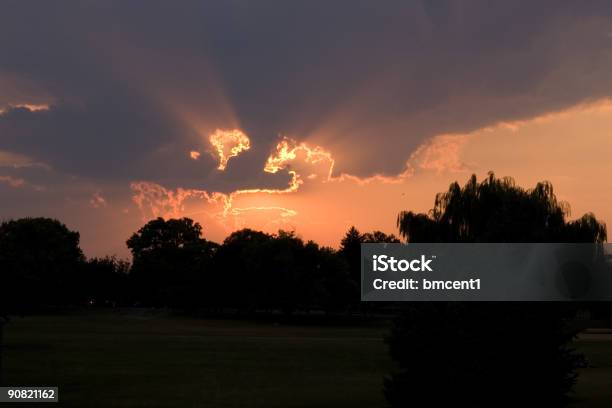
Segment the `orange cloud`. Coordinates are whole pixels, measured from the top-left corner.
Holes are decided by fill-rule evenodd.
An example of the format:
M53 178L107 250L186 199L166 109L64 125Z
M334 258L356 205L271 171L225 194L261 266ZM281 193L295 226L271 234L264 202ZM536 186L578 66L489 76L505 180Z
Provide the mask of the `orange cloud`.
M179 188L175 191L167 189L160 185L155 183L143 181L130 183L133 194L132 200L138 207L143 215L143 219L158 217L179 217L184 215L185 211L185 202L189 199L197 199L209 204L221 205L222 209L225 205L226 195L222 193L214 193L210 194L204 190L188 189Z
M47 104L41 104L21 103L17 103L15 104L8 104L8 108L1 108L0 106L0 115L4 114L5 113L10 109L15 109L17 108L26 109L32 112L45 111L49 110L50 106Z
M298 159L299 155L303 155L302 160L306 163L314 165L319 164L323 164L327 169L326 180L332 177L335 161L330 153L319 146L310 147L305 143L299 143L290 138L285 137L277 144L275 152L269 156L264 167L264 172L275 173L284 168L290 163Z
M292 193L296 192L304 182L296 171L288 170L289 180L286 188L275 189L265 188L259 188L239 189L229 193L211 192L203 190L179 188L175 190L170 190L158 184L144 181L132 182L133 201L138 207L143 215L143 219L161 216L166 217L175 217L206 214L209 218L221 224L229 231L244 224L244 216L249 215L251 221L255 212L277 213L279 218L266 220L266 225L281 224L287 219L298 214L296 210L277 205L261 205L266 201L266 197ZM289 147L288 141L281 141L278 146L277 152L272 154L264 168L266 172L275 173L286 166L291 158L281 159ZM318 149L315 153L308 151L307 157L309 162L316 163L328 155ZM220 151L220 166L227 163L227 159L238 154L225 156L225 144ZM244 146L244 140L240 135L245 135L241 132L233 134L229 139L236 140ZM297 145L291 155L298 150L307 152L306 146ZM191 209L188 203L192 200L200 203ZM238 200L246 205L235 205ZM216 136L223 137L221 133L215 132ZM276 163L274 168L267 163Z
M413 173L413 169L408 164L405 170L399 174L390 176L378 174L367 177L359 177L351 174L343 173L336 176L333 174L336 161L331 152L318 145L313 147L304 142L298 142L291 138L283 137L277 145L275 150L268 158L264 167L264 171L271 173L275 173L283 169L290 167L295 174L297 179L301 180L300 172L307 173L306 179L311 180L317 180L321 182L341 182L349 180L361 184L366 184L374 182L387 183L398 183Z
M89 202L90 204L93 208L97 208L106 207L107 203L106 199L102 196L100 192L95 192L92 196Z
M209 135L209 141L215 149L219 160L219 164L217 168L224 171L230 158L238 156L242 152L250 149L250 141L247 135L238 129L226 130L217 129L213 133Z
M466 171L470 167L460 160L462 151L467 142L468 136L464 135L439 135L425 142L410 156L409 165L414 168L428 170L432 170L440 174L445 171L456 172Z
M281 227L286 227L289 219L297 214L295 210L276 205L261 205L262 197L258 194L264 195L280 193L285 190L258 189L246 190L239 190L229 194L192 189L183 189L169 190L158 184L149 182L133 182L131 186L133 193L133 201L138 207L142 215L143 221L157 217L171 218L184 217L190 217L200 221L206 226L208 236L217 239L222 239L230 232L246 226L273 231ZM244 206L234 206L234 201L238 196L247 198ZM249 205L250 199L256 201L260 205Z

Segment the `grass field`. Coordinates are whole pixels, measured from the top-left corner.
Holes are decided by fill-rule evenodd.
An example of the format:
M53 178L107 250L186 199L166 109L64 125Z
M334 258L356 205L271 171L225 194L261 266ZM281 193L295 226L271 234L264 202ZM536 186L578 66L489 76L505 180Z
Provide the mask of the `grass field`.
M205 320L128 313L124 314L103 314L15 319L5 329L4 379L10 385L27 384L59 385L62 406L79 407L133 407L137 406L218 407L374 407L383 405L382 378L389 364L380 328L362 328L296 327L235 321Z
M382 377L391 367L383 339L385 329L380 327L343 327L293 326L235 321L180 318L132 311L31 317L13 320L6 328L3 378L9 385L56 385L60 387L61 406L68 407L381 407L385 404L382 392ZM592 367L583 370L577 389L575 407L612 407L612 333L586 334L577 344L589 357Z

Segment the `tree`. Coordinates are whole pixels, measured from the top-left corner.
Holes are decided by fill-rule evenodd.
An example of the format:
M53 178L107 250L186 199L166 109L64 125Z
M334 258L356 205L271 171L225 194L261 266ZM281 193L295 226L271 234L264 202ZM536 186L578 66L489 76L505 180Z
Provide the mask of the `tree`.
M232 233L224 241L216 254L214 264L217 272L211 285L218 288L214 304L224 307L231 307L241 311L254 311L259 306L264 306L261 302L266 296L268 289L263 277L267 273L266 264L270 256L269 249L273 236L263 232L246 228Z
M349 274L351 279L355 284L356 288L361 278L360 256L361 250L361 245L364 241L364 236L352 225L340 242L339 254L345 258L349 267Z
M1 309L13 313L22 313L48 304L59 305L73 303L79 299L78 276L84 257L79 245L80 236L78 232L72 231L59 221L47 218L25 218L3 222L0 226L0 292Z
M350 297L353 303L359 302L359 292L358 287L361 280L361 245L363 242L363 235L353 226L351 226L340 242L340 247L338 254L343 257L348 265L349 277L352 283L352 288Z
M557 201L551 184L547 182L538 183L534 189L526 190L516 185L513 179L507 177L498 180L493 173L489 173L488 177L479 183L474 174L462 189L457 182L450 185L449 190L436 196L434 207L429 214L416 214L411 211L399 213L397 222L401 235L411 242L604 242L607 238L605 225L597 221L593 214L586 214L576 221L566 221L566 217L569 212L569 204Z
M293 232L280 230L275 235L249 229L244 229L235 232L226 238L216 254L214 264L217 272L211 286L217 288L214 304L223 307L228 307L242 313L254 313L260 311L281 311L287 315L299 310L304 311L315 309L329 311L337 311L345 309L349 301L348 294L352 293L353 286L348 277L346 262L336 252L328 248L322 248L312 241L306 243Z
M392 358L397 362L398 370L385 380L385 393L391 406L443 406L450 403L456 406L560 406L577 378L576 370L582 359L568 344L575 334L565 323L573 308L563 304L526 304L465 302L447 303L439 302L410 305L395 322L388 340ZM557 201L551 183L539 183L532 191L517 187L511 178L498 179L491 172L486 179L479 183L474 175L463 188L453 182L447 192L436 196L434 207L429 214L400 213L397 221L401 235L410 242L602 242L606 240L606 228L590 213L575 221L566 221L569 205Z
M268 288L274 288L270 293L270 297L276 305L286 312L291 312L297 309L305 310L316 309L322 309L327 312L344 310L350 300L347 295L353 292L354 286L349 278L346 263L331 248L322 248L312 241L305 243L293 233L280 231L272 238L270 252L270 263L266 266L269 276L266 280Z
M363 234L362 239L363 243L400 243L399 238L392 234L387 234L383 232L379 231L374 231L367 233Z
M133 255L133 264L130 272L130 276L136 295L141 302L154 306L172 306L184 308L195 308L200 297L199 291L204 283L206 271L210 269L213 255L217 249L218 245L201 238L202 226L187 218L165 220L161 217L149 222L135 233L128 239L127 244Z
M348 265L349 276L352 282L352 287L350 296L355 304L360 301L359 288L361 280L361 244L366 243L400 243L399 239L392 234L386 234L380 231L374 231L362 234L352 225L340 242L339 255L344 258ZM361 303L360 307L364 312L370 309Z
M308 258L316 262L312 265L313 277L313 305L322 308L327 312L344 311L353 299L351 298L356 290L356 284L350 279L348 265L345 259L332 249L327 247L319 247L313 242L309 242L306 249L313 248L313 256Z
M16 220L5 221L0 224L0 375L2 371L2 349L3 327L10 314L23 314L48 305L64 305L78 301L77 275L83 260L83 255L79 245L79 233L70 230L59 221L47 218L24 218Z
M129 277L130 264L126 261L107 256L102 258L94 258L87 260L84 266L83 279L83 297L89 304L99 306L114 306L121 303L126 303L129 298L128 276Z

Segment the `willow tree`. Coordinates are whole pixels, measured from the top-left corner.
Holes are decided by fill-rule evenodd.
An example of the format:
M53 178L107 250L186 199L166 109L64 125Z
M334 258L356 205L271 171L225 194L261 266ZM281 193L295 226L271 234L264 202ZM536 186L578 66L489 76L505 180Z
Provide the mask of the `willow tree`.
M385 380L385 395L392 406L444 406L451 403L455 406L562 406L577 377L577 368L583 360L569 345L576 333L568 329L567 320L572 308L565 304L482 302L433 302L408 305L395 323L388 341L392 358L396 361L398 369ZM432 210L427 214L405 211L398 214L397 223L401 236L411 242L605 242L607 228L589 213L574 221L568 221L569 205L557 200L552 185L547 182L538 183L533 189L520 188L511 178L497 178L490 172L488 177L479 183L475 175L462 187L456 182L450 185L448 192L437 194Z
M540 182L530 191L517 186L512 178L507 177L499 179L491 172L489 176L480 183L474 174L462 189L457 182L451 184L447 192L437 194L433 209L427 214L402 211L398 216L397 223L401 235L409 242L606 242L606 228L604 224L597 221L594 215L589 213L574 221L566 221L570 211L569 204L557 200L551 182Z

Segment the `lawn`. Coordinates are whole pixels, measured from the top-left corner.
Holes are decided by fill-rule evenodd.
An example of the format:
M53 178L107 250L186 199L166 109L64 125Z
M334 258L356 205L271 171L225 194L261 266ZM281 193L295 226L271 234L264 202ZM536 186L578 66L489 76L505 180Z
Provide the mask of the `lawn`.
M31 317L13 320L5 329L4 380L11 385L57 385L62 407L134 407L138 406L217 407L374 407L383 405L382 379L390 364L382 338L384 330L380 328L289 326L267 323L179 318L143 313L99 313L84 315Z
M582 408L607 408L612 407L612 331L608 330L590 330L586 333L581 335L579 339L576 343L576 347L587 356L589 367L585 369L581 370L576 389L575 402L574 406Z
M66 407L311 407L383 407L382 378L391 366L383 339L384 327L344 327L298 326L223 320L209 320L173 317L157 313L130 311L29 317L15 319L6 327L3 377L9 385L59 385L61 406ZM612 333L598 332L583 335L576 345L589 357L590 367L582 370L573 406L584 408L612 406Z

